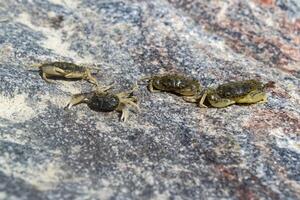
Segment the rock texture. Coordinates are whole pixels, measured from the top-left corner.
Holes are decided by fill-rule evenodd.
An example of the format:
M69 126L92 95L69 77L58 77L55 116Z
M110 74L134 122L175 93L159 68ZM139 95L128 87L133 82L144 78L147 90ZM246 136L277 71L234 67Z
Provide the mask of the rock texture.
M222 1L182 0L117 0L34 0L10 1L0 0L0 181L0 199L154 199L300 199L300 2L296 0L226 0ZM88 82L56 80L56 84L49 84L42 80L38 73L30 71L32 63L58 60L97 65L101 70L96 77L104 86L114 82L116 92L128 89L137 79L154 74L174 71L187 74L196 78L205 86L214 86L228 81L254 78L265 82L274 81L276 86L268 89L268 103L248 106L233 106L222 109L200 109L194 104L187 103L175 95L164 93L149 93L144 85L139 90L141 113L137 114L131 113L128 123L120 122L118 112L100 113L92 111L85 105L79 105L68 111L62 110L72 94L93 90Z

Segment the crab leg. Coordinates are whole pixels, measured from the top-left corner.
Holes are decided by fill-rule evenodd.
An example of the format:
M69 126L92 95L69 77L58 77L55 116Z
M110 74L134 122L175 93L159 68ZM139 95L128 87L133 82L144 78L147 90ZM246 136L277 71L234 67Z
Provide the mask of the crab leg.
M128 108L123 108L121 112L122 112L121 119L121 121L126 122L129 116L129 112Z
M47 78L47 74L44 72L42 73L42 77L46 82L50 83L54 83L54 81L50 80Z
M200 108L208 108L206 107L208 106L204 105L204 102L207 96L208 92L206 90L200 99L199 104L198 104Z
M77 94L73 95L73 96L70 101L65 108L65 109L69 109L74 106L81 103L86 103L88 100L88 96L94 93L83 93L81 94Z
M124 99L126 100L122 100L122 104L123 103L126 105L127 104L134 108L135 109L139 112L140 112L140 108L137 103L136 103L132 101L130 100L132 99Z

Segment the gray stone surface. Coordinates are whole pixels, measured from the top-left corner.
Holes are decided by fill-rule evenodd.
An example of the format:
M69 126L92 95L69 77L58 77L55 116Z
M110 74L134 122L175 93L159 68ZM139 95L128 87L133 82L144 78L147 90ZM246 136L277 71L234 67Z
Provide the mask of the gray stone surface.
M200 199L300 199L300 95L299 91L300 65L300 2L296 0L207 1L169 0L136 1L130 0L119 1L97 0L34 0L10 1L0 0L0 185L0 199ZM58 60L71 61L75 63L98 64L101 70L96 78L103 84L115 83L115 92L128 89L139 78L153 74L175 71L195 77L205 86L214 86L228 81L255 78L264 82L275 81L275 87L268 89L268 103L248 106L233 106L222 109L200 109L194 104L188 104L175 95L164 93L150 94L143 85L138 92L142 111L138 114L131 113L128 123L119 122L119 112L99 113L92 111L84 104L75 107L69 111L62 110L72 94L92 90L91 85L83 81L69 81L57 80L55 84L48 84L35 72L28 71L33 63Z

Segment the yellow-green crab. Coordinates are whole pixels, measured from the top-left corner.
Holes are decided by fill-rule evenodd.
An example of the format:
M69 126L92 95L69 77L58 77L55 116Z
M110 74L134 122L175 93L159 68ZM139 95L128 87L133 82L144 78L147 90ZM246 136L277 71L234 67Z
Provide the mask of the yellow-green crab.
M216 88L210 88L206 89L198 100L192 100L189 102L199 102L199 106L203 108L203 103L206 99L212 107L220 108L228 106L234 104L251 104L259 102L267 102L267 96L264 90L268 85L256 80L245 80L241 81L231 82L220 85Z
M60 77L68 79L81 79L86 80L93 84L98 86L98 83L95 77L93 77L91 72L91 68L77 65L73 63L65 62L50 62L46 63L40 64L35 64L35 66L38 66L41 72L43 79L49 83L53 82L47 78L54 77Z

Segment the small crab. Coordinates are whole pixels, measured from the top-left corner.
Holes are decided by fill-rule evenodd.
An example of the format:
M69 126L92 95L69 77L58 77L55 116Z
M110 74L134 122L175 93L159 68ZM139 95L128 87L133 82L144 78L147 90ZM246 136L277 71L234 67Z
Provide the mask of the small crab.
M65 109L69 109L73 106L82 103L86 103L90 109L100 112L110 112L115 110L119 112L122 112L121 119L123 122L127 121L129 115L129 111L133 108L136 111L140 111L140 109L137 103L137 98L131 94L137 89L137 85L136 85L130 90L131 91L114 94L107 92L111 87L112 86L101 87L103 88L97 87L99 88L95 91L89 92L87 93L75 94L65 108Z
M177 94L178 95L183 96L183 99L189 102L196 102L199 98L201 95L202 88L198 80L184 76L185 75L173 74L168 74L164 75L158 75L156 76L143 78L142 80L147 79L149 80L149 84L148 87L150 91L151 92L155 92L164 91Z
M98 85L97 79L93 77L90 68L77 65L72 63L64 62L48 62L50 63L45 63L38 65L39 68L42 74L43 79L48 82L53 82L48 79L48 77L62 77L68 79L82 79L86 80L95 85Z
M243 81L231 82L224 84L223 84L214 89L210 88L205 91L201 98L202 102L203 102L206 98L212 107L220 108L228 106L234 104L251 104L259 102L263 102L262 103L267 101L267 96L264 90L268 85L269 84L264 84L256 80L247 80Z

